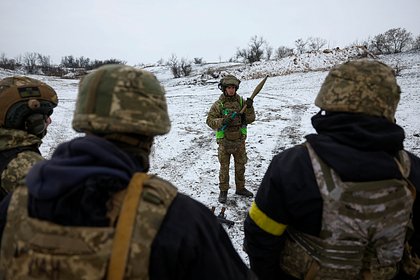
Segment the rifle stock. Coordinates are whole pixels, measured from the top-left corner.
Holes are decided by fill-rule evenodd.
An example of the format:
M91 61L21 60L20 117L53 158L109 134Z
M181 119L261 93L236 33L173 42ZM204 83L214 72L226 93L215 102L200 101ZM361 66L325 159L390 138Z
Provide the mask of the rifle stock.
M235 222L222 217L217 217L219 222L223 224L226 224L228 227L229 228L233 227L235 223Z
M230 229L233 225L234 227L235 222L227 219L226 218L225 212L226 208L224 207L222 207L220 212L217 216L219 223L224 224L226 224ZM215 214L215 208L214 205L211 209L212 213Z

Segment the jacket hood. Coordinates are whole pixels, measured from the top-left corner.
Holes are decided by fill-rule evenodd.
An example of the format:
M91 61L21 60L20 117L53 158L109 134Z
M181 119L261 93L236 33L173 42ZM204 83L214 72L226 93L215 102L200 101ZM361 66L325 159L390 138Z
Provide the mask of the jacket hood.
M29 210L31 215L39 218L66 225L106 225L108 220L106 216L107 210L107 202L112 194L127 187L133 173L142 171L143 169L140 163L112 143L100 137L91 135L85 137L77 138L58 146L50 159L38 163L31 169L26 178L26 182L29 193Z
M368 116L363 114L343 113L328 113L325 115L319 113L312 117L312 124L318 134L311 134L306 136L307 141L310 143L318 155L326 164L334 169L341 177L344 181L348 180L353 181L378 180L393 178L402 178L394 159L399 151L403 149L404 131L400 126L390 122L385 118Z

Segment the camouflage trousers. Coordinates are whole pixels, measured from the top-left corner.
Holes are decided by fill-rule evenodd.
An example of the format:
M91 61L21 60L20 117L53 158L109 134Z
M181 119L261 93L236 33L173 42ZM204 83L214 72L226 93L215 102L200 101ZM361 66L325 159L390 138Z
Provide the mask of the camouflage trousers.
M231 155L232 155L234 160L235 182L236 188L237 190L245 187L245 165L248 159L246 154L245 141L243 140L235 141L231 141L223 139L219 142L218 153L218 157L220 165L219 178L219 187L221 191L227 191L229 188L229 171Z

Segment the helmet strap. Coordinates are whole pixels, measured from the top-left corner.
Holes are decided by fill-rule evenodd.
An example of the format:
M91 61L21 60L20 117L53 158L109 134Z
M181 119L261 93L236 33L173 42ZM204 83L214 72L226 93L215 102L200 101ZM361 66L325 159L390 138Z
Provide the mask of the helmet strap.
M40 138L42 138L46 135L47 129L47 125L45 115L37 113L36 114L32 114L28 117L26 118L25 123L25 129L28 133L33 134Z

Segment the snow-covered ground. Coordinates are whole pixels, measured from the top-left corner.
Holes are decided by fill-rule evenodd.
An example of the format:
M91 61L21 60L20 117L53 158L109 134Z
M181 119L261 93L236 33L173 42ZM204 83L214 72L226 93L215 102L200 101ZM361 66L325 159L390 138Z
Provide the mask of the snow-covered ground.
M217 79L204 74L210 68L214 73L225 72L235 74L242 79L238 93L248 98L265 73L270 75L261 91L254 101L257 119L248 128L247 150L249 159L246 171L246 187L255 193L272 157L279 152L304 141L304 135L314 132L309 119L319 110L314 104L314 100L329 68L361 53L348 52L308 54L279 61L262 62L251 66L229 63L194 66L192 76L173 80L169 69L164 66L149 67L145 69L154 72L166 89L169 112L172 123L172 128L169 134L157 137L152 153L151 172L169 180L177 186L180 191L200 201L209 207L215 206L218 214L222 206L217 202L218 192L218 173L217 146L213 132L206 124L206 115L211 105L221 93L217 88ZM401 101L396 115L397 121L406 131L405 148L420 156L420 52L383 56L378 59L401 70L397 78L402 90ZM59 96L59 104L52 117L53 121L45 138L41 150L47 158L58 144L78 135L71 129L71 123L77 91L78 80L69 80L36 75L32 77L43 80L55 88ZM226 229L235 247L244 260L248 263L247 255L242 251L243 229L243 221L253 199L236 196L233 189L229 192L226 212L227 218L235 222L234 226ZM0 78L12 75L12 72L0 70ZM233 161L231 167L231 185L233 188Z

